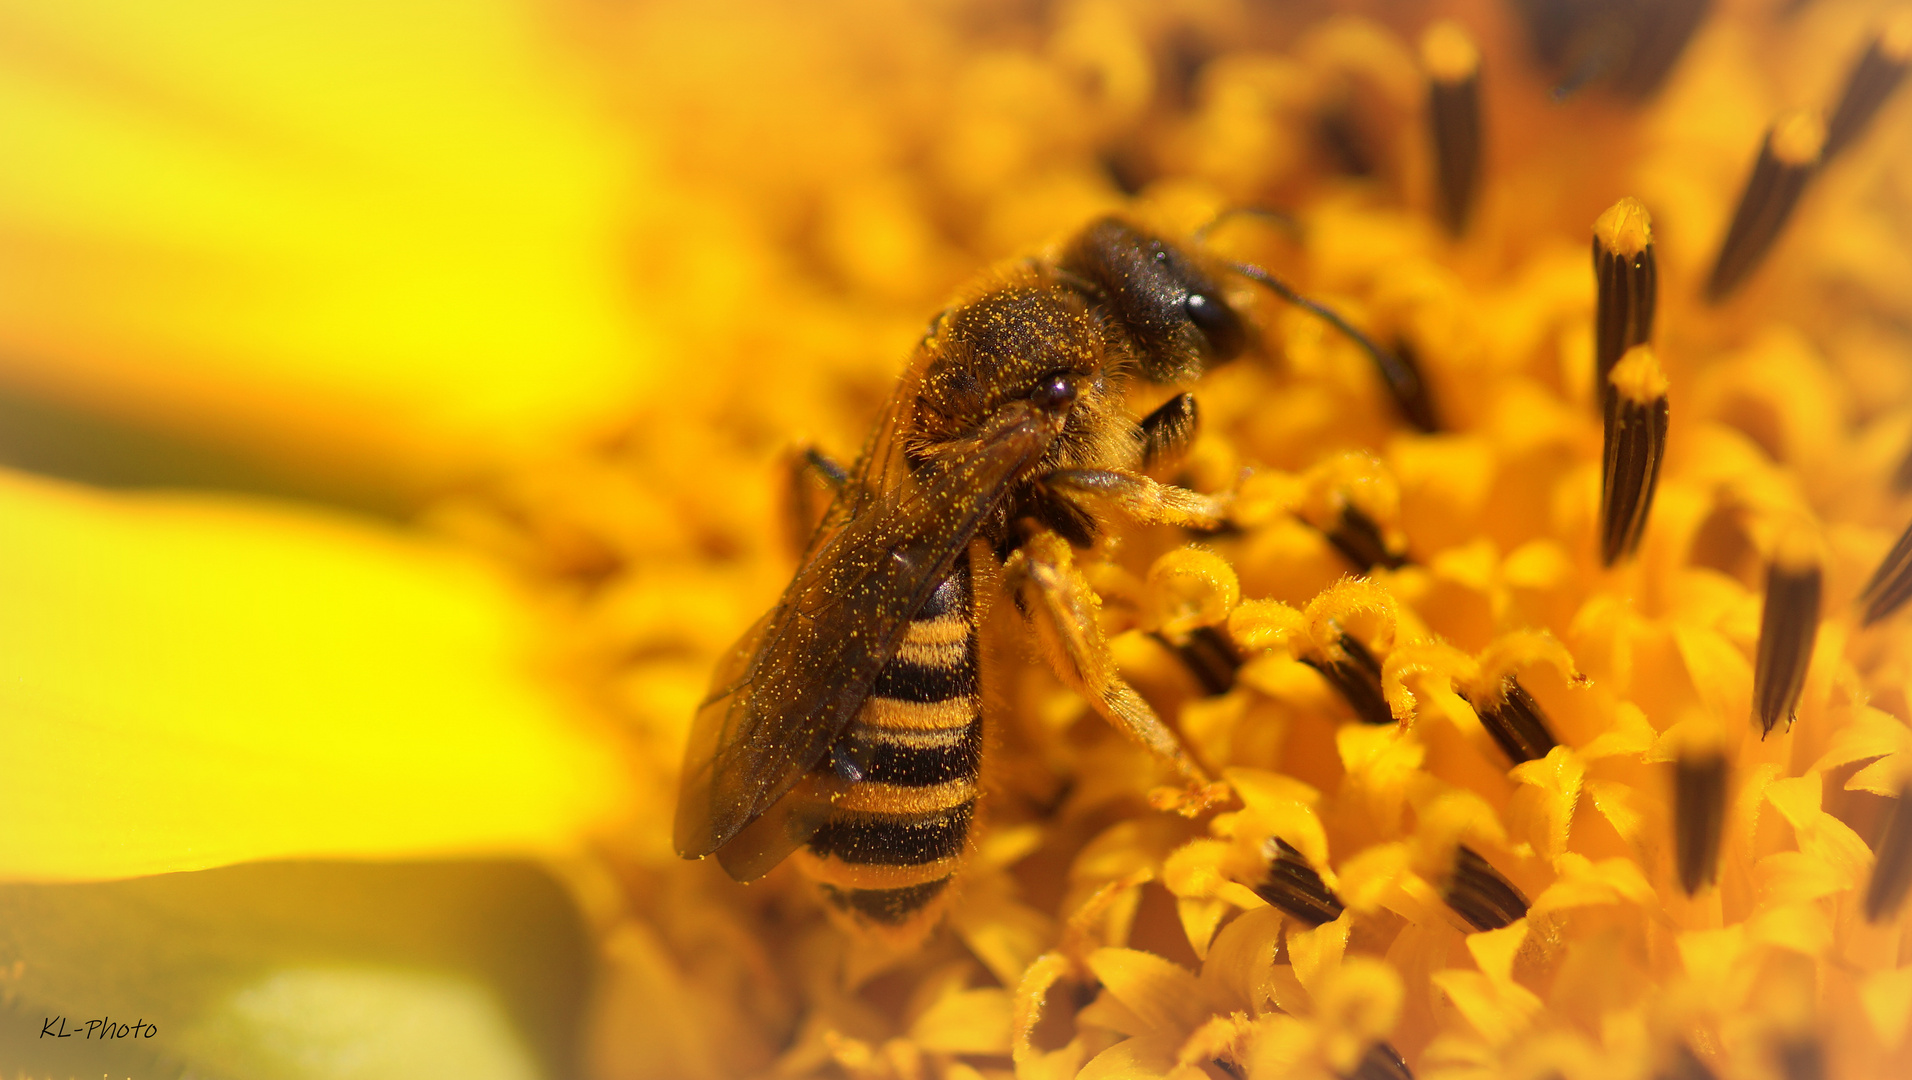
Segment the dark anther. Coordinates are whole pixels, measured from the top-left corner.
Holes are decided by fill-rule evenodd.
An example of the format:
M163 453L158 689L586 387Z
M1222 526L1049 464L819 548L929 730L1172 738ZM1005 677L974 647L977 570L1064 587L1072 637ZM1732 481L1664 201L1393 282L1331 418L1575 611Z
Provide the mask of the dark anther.
M1342 508L1334 528L1323 533L1332 545L1361 573L1366 573L1378 566L1391 570L1400 569L1411 561L1404 555L1391 550L1374 521L1354 505L1346 504Z
M1782 542L1767 570L1767 586L1756 658L1753 705L1754 717L1765 737L1783 717L1790 729L1803 688L1818 629L1821 597L1821 569L1811 545L1791 536Z
M1890 481L1892 489L1897 493L1904 493L1912 490L1912 448L1901 458Z
M1501 680L1497 695L1472 704L1488 732L1500 747L1515 764L1544 758L1557 744L1541 708L1515 677L1509 676Z
M1903 79L1912 61L1912 16L1900 14L1872 40L1849 74L1842 94L1827 123L1823 160L1829 161L1854 142Z
M1612 369L1628 349L1650 342L1657 299L1657 266L1651 234L1651 219L1644 206L1632 197L1624 197L1601 215L1594 224L1593 261L1597 284L1595 401L1602 401Z
M1263 854L1269 861L1268 871L1261 882L1248 883L1255 893L1272 905L1299 921L1315 926L1334 921L1344 910L1343 905L1298 850L1279 838L1270 838L1264 846Z
M1875 852L1876 860L1865 898L1865 910L1868 921L1879 922L1896 916L1912 886L1912 783L1902 787L1889 815Z
M1602 561L1609 566L1636 551L1644 532L1666 447L1669 418L1667 381L1650 347L1642 345L1628 351L1610 374L1604 394L1605 431L1600 528Z
M1873 575L1861 596L1865 608L1863 621L1868 626L1886 617L1903 605L1912 594L1912 525L1901 535Z
M1339 659L1322 659L1304 657L1303 662L1314 668L1341 693L1361 722L1377 725L1395 723L1394 718L1383 694L1378 660L1353 636L1342 634L1338 642L1338 650L1343 656Z
M1413 1080L1413 1075L1399 1053L1387 1041L1377 1041L1370 1046L1352 1073L1345 1074L1345 1080Z
M1810 112L1793 112L1775 123L1765 138L1726 235L1721 244L1705 290L1706 299L1716 303L1728 297L1760 265L1777 240L1819 162L1827 133L1824 123Z
M1716 880L1726 804L1728 765L1724 756L1716 751L1704 751L1680 757L1675 763L1674 820L1676 862L1682 887L1689 896Z
M1711 0L1514 0L1527 25L1531 43L1539 59L1563 79L1554 96L1560 100L1594 79L1610 76L1613 89L1636 100L1650 97L1662 84L1707 13Z
M1527 899L1479 854L1464 845L1457 847L1454 868L1442 897L1467 923L1479 931L1500 929L1524 917L1528 907Z
M1824 1049L1816 1038L1803 1034L1783 1039L1775 1049L1779 1075L1785 1080L1824 1080L1826 1069Z
M1315 127L1319 144L1334 170L1346 176L1365 177L1373 175L1376 169L1375 152L1369 135L1365 133L1348 94L1344 92L1324 103L1317 115Z
M1182 644L1176 645L1160 633L1153 635L1160 643L1174 651L1207 696L1218 696L1232 690L1242 659L1224 633L1212 627L1204 626L1194 630Z
M1466 32L1453 21L1440 21L1428 30L1421 42L1422 61L1428 75L1428 125L1435 158L1436 201L1444 226L1456 237L1465 231L1479 188L1482 152L1482 124L1479 85L1480 53Z
M1623 64L1616 70L1613 86L1620 93L1638 99L1651 95L1661 84L1706 16L1711 0L1632 0L1629 36Z

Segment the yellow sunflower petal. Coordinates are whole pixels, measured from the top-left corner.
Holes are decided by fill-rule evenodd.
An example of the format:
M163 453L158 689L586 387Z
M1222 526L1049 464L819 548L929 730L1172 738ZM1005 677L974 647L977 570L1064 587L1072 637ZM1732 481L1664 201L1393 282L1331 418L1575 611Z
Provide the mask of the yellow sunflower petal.
M0 154L9 164L0 183L0 379L74 403L279 454L312 468L398 471L401 480L432 479L490 449L521 445L629 399L645 366L625 300L622 231L632 181L617 134L573 73L553 27L525 0L396 5L367 0L258 7L233 0L190 0L156 6L89 0L52 5L0 2Z
M360 856L563 850L614 806L615 772L609 753L585 735L529 668L532 620L499 580L457 550L341 519L213 499L107 496L46 482L0 475L0 712L0 817L16 825L0 831L0 875L28 879L85 879L208 867L247 859L338 854Z

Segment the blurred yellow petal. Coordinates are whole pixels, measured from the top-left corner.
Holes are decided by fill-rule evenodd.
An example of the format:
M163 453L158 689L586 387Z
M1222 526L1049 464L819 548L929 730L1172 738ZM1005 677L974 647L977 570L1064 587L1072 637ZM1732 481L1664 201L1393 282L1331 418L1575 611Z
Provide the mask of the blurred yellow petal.
M1130 949L1103 948L1094 952L1087 959L1088 966L1112 997L1130 1010L1150 1033L1174 1035L1177 1043L1206 1019L1206 1002L1196 976L1180 966L1152 954Z
M371 969L304 968L280 971L235 992L227 1003L186 1037L209 1048L204 1055L256 1077L373 1080L396 1080L442 1072L474 1080L532 1080L540 1073L485 989L449 977Z
M651 362L626 303L624 229L632 187L627 138L601 112L549 12L526 0L304 0L261 7L236 0L4 2L0 8L0 261L0 382L175 431L217 436L316 470L356 469L415 485L593 418L634 394Z
M584 732L532 669L533 621L507 586L483 565L444 545L334 517L216 499L106 496L43 481L0 475L0 764L1 876L32 879L85 879L208 867L247 859L331 855L369 856L570 850L583 830L615 809L618 778L610 752Z
M0 1061L21 1076L240 1076L261 1080L381 1080L446 1074L499 1080L572 1075L579 1055L578 1022L599 952L580 913L558 878L533 863L471 860L371 865L360 862L275 862L107 882L44 884L0 883ZM144 1030L101 1040L104 1020ZM57 1037L38 1037L49 1021ZM62 1022L76 1037L57 1038Z
M1012 994L1004 989L988 988L965 991L949 995L930 1007L911 1027L910 1037L926 1050L941 1053L1007 1055L1011 1048Z

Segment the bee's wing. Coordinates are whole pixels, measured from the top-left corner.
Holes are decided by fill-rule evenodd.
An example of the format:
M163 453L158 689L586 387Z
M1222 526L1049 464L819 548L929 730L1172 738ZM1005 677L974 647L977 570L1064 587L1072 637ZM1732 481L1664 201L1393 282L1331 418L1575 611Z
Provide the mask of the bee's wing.
M818 775L793 792L857 713L906 626L1011 484L1041 453L1050 437L1040 419L1027 411L1012 414L958 454L941 455L942 467L919 476L907 468L891 434L874 445L779 604L739 644L720 667L692 727L676 818L674 845L684 857L702 857L738 839L740 851L725 854L724 864L763 871L808 838L827 808L830 780ZM772 821L745 831L768 814Z

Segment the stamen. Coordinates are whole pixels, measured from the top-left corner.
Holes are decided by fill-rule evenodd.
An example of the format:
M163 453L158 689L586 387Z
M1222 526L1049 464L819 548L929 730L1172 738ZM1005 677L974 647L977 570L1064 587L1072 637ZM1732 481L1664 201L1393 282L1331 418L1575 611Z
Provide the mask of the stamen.
M1302 295L1268 271L1250 264L1230 263L1230 269L1269 289L1285 300L1322 319L1352 341L1367 354L1396 404L1407 421L1422 432L1439 431L1439 422L1424 381L1412 358L1385 350L1331 309Z
M1795 533L1783 537L1769 566L1754 677L1754 720L1761 725L1762 738L1773 730L1783 715L1790 729L1803 688L1818 628L1821 596L1821 570L1815 552L1803 535Z
M1821 159L1829 161L1857 139L1912 66L1912 12L1901 12L1871 42L1851 71L1840 99L1826 125L1826 137Z
M1540 706L1512 675L1501 680L1497 695L1472 704L1490 735L1515 764L1544 758L1557 744Z
M1605 446L1603 464L1601 512L1601 553L1605 566L1635 552L1643 534L1666 447L1669 418L1666 378L1649 346L1640 345L1628 350L1613 368L1605 388Z
M1681 884L1688 895L1696 894L1701 887L1717 880L1717 868L1726 808L1727 760L1716 750L1683 756L1675 762L1675 803L1674 822L1676 862Z
M1302 661L1316 670L1341 693L1361 722L1376 725L1391 724L1395 721L1382 689L1380 666L1374 656L1355 638L1342 634L1337 643L1342 659L1320 659L1305 656Z
M1776 241L1812 174L1818 168L1826 138L1826 126L1816 114L1797 110L1780 118L1769 130L1716 259L1705 293L1707 301L1716 303L1726 298L1758 267Z
M1912 491L1912 448L1903 456L1895 470L1890 482L1894 491L1900 493Z
M1650 342L1657 299L1657 267L1651 232L1651 216L1638 200L1630 196L1622 198L1596 219L1593 229L1593 262L1597 285L1595 401L1601 399L1613 368L1628 349Z
M1868 626L1888 616L1912 597L1912 525L1909 525L1882 562L1860 596L1865 608L1863 623Z
M1151 634L1158 642L1175 652L1207 696L1218 696L1232 690L1242 660L1227 637L1212 626L1201 626L1191 632L1184 643L1177 645L1160 633Z
M1877 846L1875 866L1865 896L1865 910L1868 921L1879 922L1896 917L1912 886L1912 783L1902 787L1889 816Z
M1565 73L1552 96L1561 101L1595 79L1610 75L1616 92L1641 100L1656 92L1711 7L1709 0L1515 0L1526 19L1533 47L1546 66Z
M1444 901L1479 931L1500 929L1527 915L1528 902L1525 897L1481 856L1463 844L1457 848L1454 868L1443 896Z
M1350 503L1343 506L1334 527L1323 534L1338 551L1345 556L1358 571L1366 573L1378 565L1394 571L1406 565L1411 561L1405 555L1396 553L1390 549L1377 524L1357 507Z
M1377 1041L1371 1045L1353 1072L1345 1075L1345 1080L1413 1080L1413 1075L1399 1053L1387 1041Z
M1613 85L1618 92L1637 98L1645 98L1657 90L1706 16L1711 0L1647 0L1634 5L1630 22L1631 37L1624 64L1617 73Z
M1481 168L1482 123L1479 88L1480 52L1464 29L1452 20L1443 20L1431 26L1421 40L1422 61L1429 77L1428 116L1436 163L1437 204L1444 224L1456 237L1464 232L1478 190Z
M1298 850L1276 836L1264 843L1263 854L1269 861L1269 869L1263 881L1249 885L1256 894L1288 915L1311 926L1332 922L1343 913L1343 905Z

